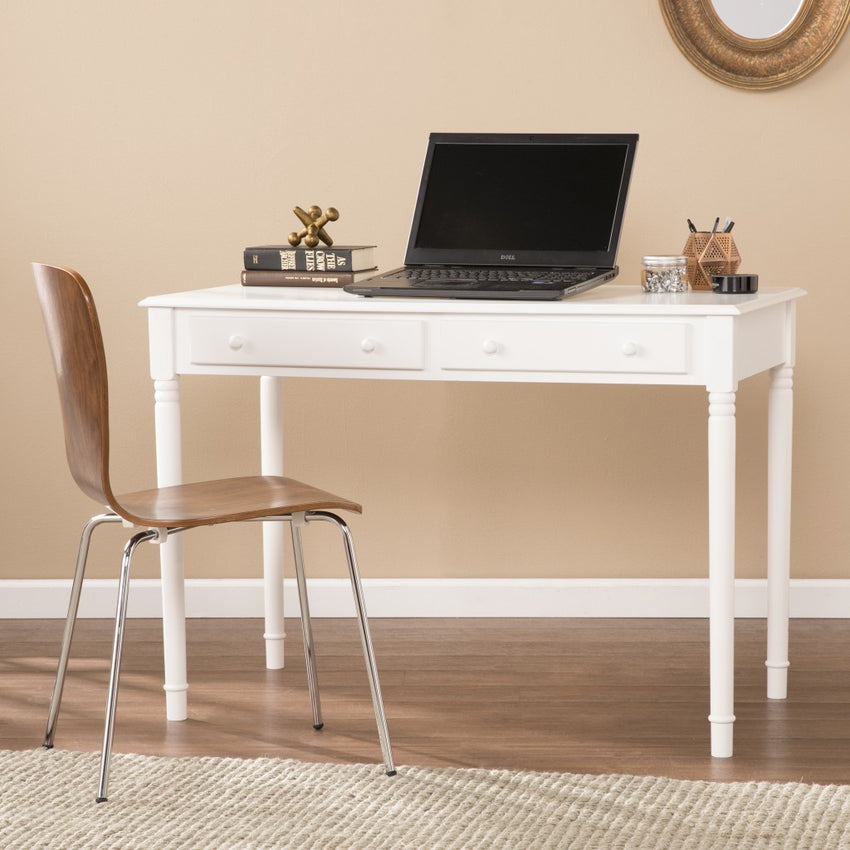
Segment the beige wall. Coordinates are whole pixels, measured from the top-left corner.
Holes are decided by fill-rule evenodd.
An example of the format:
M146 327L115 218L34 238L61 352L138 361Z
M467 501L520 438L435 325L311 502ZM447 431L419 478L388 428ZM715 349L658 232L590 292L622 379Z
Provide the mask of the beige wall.
M620 255L621 283L635 283L641 254L679 251L686 238L685 217L704 223L731 214L746 271L760 273L762 285L803 285L811 294L800 304L794 473L793 574L798 577L846 576L850 498L845 332L850 295L844 254L850 232L849 37L814 75L789 89L754 94L724 87L697 72L673 46L655 0L572 2L327 0L314 6L284 2L65 3L6 0L0 6L0 92L3 121L0 168L3 390L0 578L67 577L81 521L93 511L66 471L54 388L28 266L31 259L70 265L84 273L98 299L111 367L116 487L153 484L152 390L147 374L146 316L136 303L149 294L238 281L244 245L279 240L293 228L292 205L337 205L343 214L333 231L339 242L377 242L384 266L401 259L428 131L637 131L642 134ZM355 522L366 576L523 576L698 577L706 574L706 396L701 389L288 381L288 471L363 501L368 512ZM223 475L257 468L257 387L251 380L183 380L187 477ZM765 380L743 382L739 394L739 575L758 577L764 560ZM187 539L189 576L257 576L256 529L219 529ZM92 575L113 575L120 533L108 529L94 555ZM158 574L153 550L141 559L139 575ZM324 551L315 574L330 574Z

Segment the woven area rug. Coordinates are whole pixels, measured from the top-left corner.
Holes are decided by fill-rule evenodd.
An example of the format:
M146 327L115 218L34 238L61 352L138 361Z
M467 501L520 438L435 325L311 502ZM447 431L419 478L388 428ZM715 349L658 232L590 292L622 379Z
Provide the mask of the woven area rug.
M799 784L693 782L649 777L572 775L402 766L397 777L386 777L378 765L333 765L269 759L159 758L117 754L113 757L109 802L94 803L98 755L39 750L18 752L0 751L0 848L190 849L279 848L469 848L517 850L521 848L659 848L754 850L758 848L850 848L850 786L810 786Z

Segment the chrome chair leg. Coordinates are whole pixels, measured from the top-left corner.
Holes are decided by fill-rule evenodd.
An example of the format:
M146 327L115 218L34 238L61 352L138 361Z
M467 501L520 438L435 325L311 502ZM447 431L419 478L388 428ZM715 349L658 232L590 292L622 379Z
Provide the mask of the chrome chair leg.
M93 516L84 526L81 536L64 631L61 644L56 676L49 707L43 747L49 749L53 747L56 728L73 637L92 533L96 527L105 522L121 522L120 516L110 513Z
M353 539L349 528L342 518L332 513L324 511L313 511L306 516L308 520L313 518L327 520L336 525L342 533L355 605L362 646L372 698L379 739L387 776L394 776L397 772L394 765L388 728L383 703L375 657L369 629L364 596L355 554Z
M157 530L149 529L134 535L126 544L123 553L116 611L116 617L109 686L107 700L102 754L98 790L96 801L103 802L107 801L108 775L112 748L122 652L129 591L130 568L133 554L138 545L146 540L155 539L158 535Z
M301 621L308 687L313 717L313 727L320 730L323 726L316 665L315 646L313 637L304 566L303 552L300 529L303 519L293 515L291 523L291 530L295 569L301 616Z

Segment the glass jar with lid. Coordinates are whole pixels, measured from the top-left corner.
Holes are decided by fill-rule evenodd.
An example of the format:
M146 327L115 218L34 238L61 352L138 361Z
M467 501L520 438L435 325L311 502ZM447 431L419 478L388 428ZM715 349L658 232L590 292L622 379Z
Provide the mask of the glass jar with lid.
M659 293L682 292L689 290L686 257L682 255L649 255L642 258L641 282L642 288L645 292Z

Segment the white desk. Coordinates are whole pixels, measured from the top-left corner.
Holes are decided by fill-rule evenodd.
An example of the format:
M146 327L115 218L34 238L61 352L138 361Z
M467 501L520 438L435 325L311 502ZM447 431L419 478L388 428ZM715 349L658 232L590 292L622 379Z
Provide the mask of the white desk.
M155 383L158 479L161 487L181 482L179 374L260 376L262 473L283 474L282 377L378 378L412 380L627 384L705 386L708 395L711 753L719 757L732 756L733 722L736 389L741 378L770 371L768 442L768 601L767 694L770 699L786 697L788 657L788 610L793 368L796 300L805 294L801 289L763 290L755 295L718 296L701 291L677 295L646 295L636 287L609 284L572 299L551 303L363 298L328 289L245 288L237 285L152 297L141 302L149 312L151 374ZM162 547L167 718L179 721L187 716L182 540L174 538ZM282 528L264 524L267 666L274 668L283 664Z

